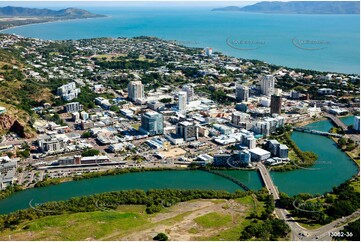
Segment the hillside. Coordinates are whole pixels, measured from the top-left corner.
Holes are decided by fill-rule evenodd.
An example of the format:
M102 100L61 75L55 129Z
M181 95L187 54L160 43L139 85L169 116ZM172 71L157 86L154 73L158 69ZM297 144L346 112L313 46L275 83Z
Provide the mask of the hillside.
M69 8L58 10L42 9L18 7L9 6L5 7L0 7L0 16L3 17L41 17L64 18L87 18L98 17L102 17L105 15L100 15L91 13L85 10L74 8Z
M0 106L5 107L7 111L5 114L0 115L0 134L8 132L10 130L24 137L31 137L35 134L31 127L30 122L32 113L31 108L33 104L39 101L50 101L51 92L47 88L43 88L38 85L35 85L31 83L26 83L25 77L23 69L24 65L14 54L6 50L0 49Z
M243 7L230 6L223 8L216 8L211 11L236 11L251 12L268 13L291 14L360 14L360 3L357 1L342 1L338 2L334 1L304 1L284 2L280 2L276 1L272 2L268 2L264 1L251 5Z

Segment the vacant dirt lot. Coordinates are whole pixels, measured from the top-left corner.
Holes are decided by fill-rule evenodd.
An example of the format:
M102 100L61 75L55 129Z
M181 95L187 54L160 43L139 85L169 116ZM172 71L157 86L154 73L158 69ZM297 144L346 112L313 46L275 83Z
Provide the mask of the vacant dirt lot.
M244 212L248 210L248 208L234 201L218 200L196 200L198 201L180 203L172 207L165 213L159 213L151 219L153 226L145 230L135 232L123 237L116 238L122 240L151 240L157 233L162 232L167 234L170 240L185 241L192 240L196 240L199 238L211 236L229 228L233 226L244 216ZM203 217L207 219L206 215L216 213L223 217L227 216L231 218L231 221L225 224L219 224L213 221L209 221L208 226L204 227L196 222L195 219Z

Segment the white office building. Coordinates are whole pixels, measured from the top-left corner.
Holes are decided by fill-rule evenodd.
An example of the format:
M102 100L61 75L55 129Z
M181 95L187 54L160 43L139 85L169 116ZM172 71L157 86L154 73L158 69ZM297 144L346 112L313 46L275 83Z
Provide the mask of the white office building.
M182 91L178 93L178 110L183 113L184 112L186 111L187 103L187 92L184 92Z
M193 88L190 84L185 84L187 85L183 85L182 90L183 91L187 93L187 104L189 104L189 102L193 100L194 93L194 89Z
M275 90L274 89L275 84L276 80L277 79L273 76L271 75L267 75L263 77L262 78L260 82L261 88L261 93L265 95L269 96L273 95Z

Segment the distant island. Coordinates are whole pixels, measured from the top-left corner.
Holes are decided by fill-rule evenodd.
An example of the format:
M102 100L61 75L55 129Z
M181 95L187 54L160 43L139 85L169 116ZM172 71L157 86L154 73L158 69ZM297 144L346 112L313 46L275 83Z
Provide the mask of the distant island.
M333 1L304 1L282 2L276 1L270 2L264 1L251 5L243 7L231 6L220 8L212 9L212 11L240 11L249 12L268 13L301 14L360 14L360 3L357 1L339 1L341 2Z
M28 8L20 7L9 6L5 7L0 7L0 29L4 29L17 26L29 24L56 21L62 20L77 19L90 18L105 17L105 15L95 14L85 10L81 9L73 8L69 8L58 10L43 9L33 8Z

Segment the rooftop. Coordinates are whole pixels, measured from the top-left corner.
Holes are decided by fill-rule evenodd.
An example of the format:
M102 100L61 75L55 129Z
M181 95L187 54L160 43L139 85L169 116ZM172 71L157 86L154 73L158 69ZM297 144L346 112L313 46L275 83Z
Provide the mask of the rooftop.
M270 153L269 151L256 147L258 148L250 149L249 152L260 156L271 154Z

